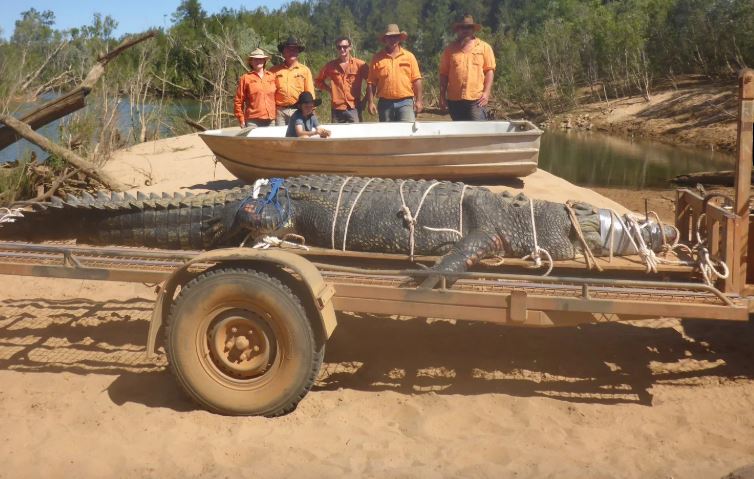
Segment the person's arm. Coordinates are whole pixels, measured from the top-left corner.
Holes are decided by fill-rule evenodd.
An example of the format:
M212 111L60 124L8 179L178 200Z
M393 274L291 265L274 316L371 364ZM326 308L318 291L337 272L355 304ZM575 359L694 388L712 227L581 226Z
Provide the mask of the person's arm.
M412 86L414 94L415 101L414 102L414 109L416 113L420 113L423 109L423 100L422 83L422 79L420 78L413 81Z
M480 107L485 107L489 102L491 94L491 90L494 79L494 71L496 67L496 63L493 50L489 45L485 44L483 52L484 63L483 66L484 75L483 92L482 96L477 103Z
M314 80L314 85L317 89L321 91L325 91L332 95L332 90L330 85L326 81L327 79L328 67L326 64L319 72L317 76Z
M304 86L304 90L310 92L314 98L316 98L313 79L312 78L311 70L307 68L306 69L304 76L305 83Z
M237 90L234 99L234 115L237 119L241 128L247 127L246 126L244 110L244 85L243 76L239 80Z
M297 137L302 137L306 138L318 135L320 134L315 130L313 131L309 131L305 130L303 124L299 123L295 124L295 129Z
M365 101L367 104L369 113L373 115L377 115L377 110L374 101L376 94L376 85L378 81L377 65L374 59L373 59L369 67L369 72L367 80L367 88Z
M410 55L412 88L414 95L414 109L416 113L420 113L423 109L422 79L421 73L416 58L412 54Z
M494 70L490 69L485 72L484 77L484 84L483 93L481 97L476 103L481 107L485 107L489 102L491 91L492 86L494 78Z

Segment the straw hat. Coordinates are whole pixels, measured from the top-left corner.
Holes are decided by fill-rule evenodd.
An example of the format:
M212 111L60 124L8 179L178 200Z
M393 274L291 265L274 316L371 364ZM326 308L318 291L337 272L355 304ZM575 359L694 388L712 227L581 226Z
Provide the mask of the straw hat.
M474 31L478 31L481 29L481 25L474 22L473 16L469 15L465 15L461 20L453 24L453 31L458 31L462 27L470 26L474 28Z
M297 38L293 36L289 36L287 40L278 44L278 49L281 54L286 47L294 47L298 48L299 53L305 51L305 46L301 44Z
M261 48L257 48L248 55L247 60L256 59L264 59L266 60L270 58L270 56L264 52Z
M397 24L389 24L387 27L386 32L380 37L383 42L386 36L400 36L402 41L407 40L408 34L404 31L400 30Z

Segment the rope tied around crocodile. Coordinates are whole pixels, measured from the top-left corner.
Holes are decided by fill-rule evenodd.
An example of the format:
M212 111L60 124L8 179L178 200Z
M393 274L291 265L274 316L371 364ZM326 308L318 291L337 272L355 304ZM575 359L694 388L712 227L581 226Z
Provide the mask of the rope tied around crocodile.
M536 224L534 214L534 205L532 199L529 197L529 204L530 216L533 240L533 249L531 253L523 257L522 260L531 259L534 261L534 265L529 268L537 269L542 267L542 262L541 253L547 256L548 268L542 276L548 276L554 267L554 263L551 254L545 249L540 247L538 243Z
M0 223L11 223L15 222L17 218L21 218L24 217L21 208L16 208L12 209L5 207L0 208Z
M415 226L417 222L419 214L427 196L432 189L439 184L437 181L433 180L424 192L417 207L415 215L412 213L405 200L403 189L406 180L404 180L400 183L399 192L402 205L400 210L409 229L409 255L410 261L414 262L415 234Z

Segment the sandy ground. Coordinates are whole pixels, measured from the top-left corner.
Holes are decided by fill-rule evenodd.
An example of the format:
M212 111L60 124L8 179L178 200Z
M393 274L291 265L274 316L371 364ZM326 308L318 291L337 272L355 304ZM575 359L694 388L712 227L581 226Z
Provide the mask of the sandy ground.
M144 345L154 292L146 285L12 277L3 277L0 304L0 477L291 477L546 477L717 478L754 464L754 329L747 325L666 319L641 322L604 323L573 328L535 330L409 318L394 318L340 313L317 385L293 413L278 419L221 417L198 409L186 398L166 369L164 355L151 362L144 357ZM110 165L122 179L144 190L204 189L233 182L191 136L133 148ZM604 201L596 193L572 188L544 175L523 183L568 195L586 195L592 202Z

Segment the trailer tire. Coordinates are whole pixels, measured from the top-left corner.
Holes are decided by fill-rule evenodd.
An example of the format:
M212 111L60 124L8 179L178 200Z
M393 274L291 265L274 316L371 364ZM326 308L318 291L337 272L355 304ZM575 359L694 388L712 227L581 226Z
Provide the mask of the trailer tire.
M241 268L220 268L203 273L184 286L170 311L166 328L166 349L171 370L184 390L203 407L220 414L278 416L292 411L313 385L324 357L324 345L318 346L310 323L299 299L278 280L256 270Z

